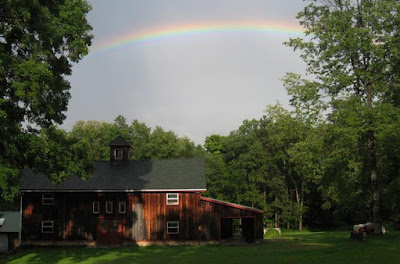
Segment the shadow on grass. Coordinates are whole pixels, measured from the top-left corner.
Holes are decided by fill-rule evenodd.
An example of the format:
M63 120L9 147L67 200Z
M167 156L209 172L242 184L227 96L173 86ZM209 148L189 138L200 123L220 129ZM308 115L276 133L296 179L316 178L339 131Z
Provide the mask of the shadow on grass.
M383 236L371 236L364 242L353 241L349 239L349 231L341 232L300 232L284 233L279 240L266 240L261 245L231 246L210 245L206 246L175 246L153 247L125 247L103 248L36 248L26 249L9 257L0 257L0 263L30 263L34 264L45 263L97 263L101 264L110 263L203 263L263 263L267 262L294 263L392 263L399 254L400 248L400 232L393 232Z
M134 263L153 263L167 260L167 263L180 263L179 259L189 259L193 256L207 252L209 254L215 254L220 246L173 246L169 247L166 246L162 247L127 247L97 248L74 247L64 248L52 247L42 248L33 248L25 249L15 255L7 256L0 256L0 263L28 263L32 264L47 263Z

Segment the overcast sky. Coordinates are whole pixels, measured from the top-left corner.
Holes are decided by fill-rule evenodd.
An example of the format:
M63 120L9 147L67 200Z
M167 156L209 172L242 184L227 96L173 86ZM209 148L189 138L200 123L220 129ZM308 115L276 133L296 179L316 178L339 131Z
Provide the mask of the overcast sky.
M125 116L130 123L135 118L153 128L158 125L181 136L186 136L199 144L203 144L206 136L217 133L225 135L240 126L243 120L261 117L266 105L280 102L284 105L288 105L288 97L280 79L288 72L304 72L305 67L295 52L281 43L295 36L290 33L276 33L244 31L217 32L169 37L91 53L73 67L73 74L69 78L72 87L67 119L62 126L68 130L79 120L96 120L112 122L118 114ZM301 0L200 0L171 0L165 1L145 0L91 0L93 9L88 16L89 21L93 28L94 37L92 50L121 36L143 32L172 25L184 26L193 23L262 21L296 25L295 15L306 4Z

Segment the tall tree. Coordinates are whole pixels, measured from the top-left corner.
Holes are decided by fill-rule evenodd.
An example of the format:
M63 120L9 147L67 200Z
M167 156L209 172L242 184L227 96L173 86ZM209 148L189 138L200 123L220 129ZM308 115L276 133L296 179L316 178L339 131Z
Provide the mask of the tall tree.
M307 71L315 77L314 85L330 104L331 109L335 109L337 102L351 102L358 101L363 115L362 123L360 129L362 133L361 141L368 154L365 158L365 166L372 188L373 219L377 226L376 232L380 232L381 219L380 212L380 201L381 187L379 186L378 161L376 153L377 141L375 127L375 110L377 105L387 103L397 103L400 80L398 73L400 57L400 36L398 26L400 19L400 6L397 0L380 1L376 0L338 0L322 1L312 0L310 4L298 14L298 18L305 29L306 38L291 39L287 44L295 49L299 49L302 53L301 57L307 64Z
M73 137L83 141L87 141L89 145L88 149L90 158L93 160L109 160L110 156L108 144L117 136L121 133L118 125L110 123L92 120L87 121L77 121L72 128L69 134Z
M225 151L224 146L224 142L226 139L226 137L219 135L215 134L207 137L206 138L204 146L207 152L205 156L206 164L206 176L207 190L205 196L213 197L217 199L224 200L232 200L231 182L229 180L229 176L226 164L224 158Z
M86 15L92 7L84 0L46 1L0 0L0 139L0 186L3 198L11 199L16 194L15 183L21 170L28 162L24 154L28 151L30 137L35 131L32 127L46 128L53 124L61 124L65 118L65 113L70 96L69 90L70 86L65 77L71 74L72 63L76 63L88 53L88 47L91 43L92 36L89 31L93 28L87 23ZM23 122L27 128L22 127Z

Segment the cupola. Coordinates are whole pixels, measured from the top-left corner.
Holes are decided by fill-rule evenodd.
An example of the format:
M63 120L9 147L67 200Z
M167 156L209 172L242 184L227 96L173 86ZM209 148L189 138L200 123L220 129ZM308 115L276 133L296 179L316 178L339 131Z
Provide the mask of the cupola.
M116 138L109 144L110 148L110 160L114 163L112 164L116 163L125 162L129 160L129 154L130 144L121 136L119 136Z

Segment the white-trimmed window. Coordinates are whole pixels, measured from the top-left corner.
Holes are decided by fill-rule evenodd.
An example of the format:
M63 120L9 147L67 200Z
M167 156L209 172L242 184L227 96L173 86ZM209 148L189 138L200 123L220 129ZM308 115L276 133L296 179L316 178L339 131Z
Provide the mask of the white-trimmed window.
M94 214L98 214L100 211L100 202L98 201L94 201L93 204L92 208L93 208L92 210Z
M110 214L113 213L113 202L111 201L106 201L106 213Z
M120 160L123 159L123 149L115 149L115 158L116 160Z
M42 196L42 205L53 205L54 203L54 194L52 193L43 193Z
M179 221L167 221L167 234L179 234Z
M124 201L120 201L119 204L119 213L124 214L126 211L126 202Z
M179 193L168 193L166 194L167 200L167 205L179 205Z
M53 233L54 231L54 221L42 221L41 224L41 232L44 233Z

